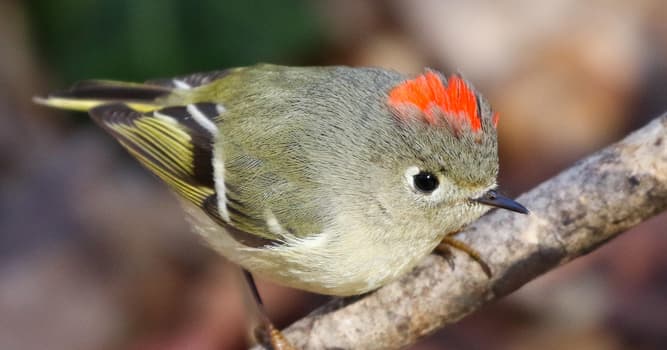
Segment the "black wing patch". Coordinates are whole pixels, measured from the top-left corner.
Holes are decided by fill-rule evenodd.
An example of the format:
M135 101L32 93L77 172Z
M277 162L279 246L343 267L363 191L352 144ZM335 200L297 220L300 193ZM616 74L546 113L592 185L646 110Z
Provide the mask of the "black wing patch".
M191 137L191 143L193 144L192 155L193 168L192 177L199 183L213 188L214 184L212 158L213 160L213 141L216 135L215 128L216 130L215 121L224 110L221 105L213 103L198 103L185 106L176 106L168 107L149 113L156 118L171 118L188 130Z

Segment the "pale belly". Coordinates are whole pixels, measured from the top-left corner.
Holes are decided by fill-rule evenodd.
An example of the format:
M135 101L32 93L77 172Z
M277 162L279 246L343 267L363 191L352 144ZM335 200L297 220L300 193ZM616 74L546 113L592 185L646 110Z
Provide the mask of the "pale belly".
M290 245L251 251L231 252L231 259L248 269L280 284L317 293L342 296L362 294L381 287L408 272L437 246L440 240L413 242L409 244L367 244L357 241L353 246L332 242L326 243L326 248L314 249L309 242L304 245ZM346 245L344 252L339 249L341 245Z
M441 238L400 240L383 239L373 241L372 237L378 237L368 230L360 231L357 236L348 233L343 240L338 236L325 232L307 239L288 239L284 244L263 248L249 248L236 241L198 209L186 208L197 231L212 247L227 258L254 273L283 285L322 294L344 296L361 294L376 289L408 272L437 246Z

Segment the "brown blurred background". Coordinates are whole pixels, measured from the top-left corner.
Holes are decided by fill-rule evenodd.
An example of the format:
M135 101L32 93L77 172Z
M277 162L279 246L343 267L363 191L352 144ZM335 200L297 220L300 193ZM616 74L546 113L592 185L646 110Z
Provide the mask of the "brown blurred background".
M31 104L31 96L64 87L79 79L104 78L139 80L262 62L302 65L340 64L391 68L408 73L419 73L424 66L462 72L484 92L500 114L501 186L511 196L525 191L586 155L614 141L667 109L667 2L659 0L466 1L462 0L382 1L259 1L97 0L5 0L0 3L0 335L0 349L128 349L132 350L211 349L242 349L245 345L242 302L232 267L191 235L174 197L83 115L54 112ZM419 342L412 349L667 349L667 214L642 224L594 253L544 276L510 296ZM327 300L323 297L260 283L270 314L283 327Z

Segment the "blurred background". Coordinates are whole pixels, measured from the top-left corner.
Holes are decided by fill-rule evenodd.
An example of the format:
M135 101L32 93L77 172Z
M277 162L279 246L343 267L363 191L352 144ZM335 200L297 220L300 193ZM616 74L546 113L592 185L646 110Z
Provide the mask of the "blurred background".
M501 187L509 195L519 195L577 160L622 137L667 109L667 2L659 0L466 1L462 0L382 1L339 0L297 1L58 0L0 1L0 345L0 349L119 349L142 350L193 349L244 349L245 335L241 297L232 266L205 247L191 234L174 197L83 114L67 114L32 105L31 96L66 87L77 80L93 78L139 80L263 62L297 65L328 65L379 66L416 74L426 66L449 72L461 71L483 91L500 114ZM663 214L641 225L589 255L536 280L510 296L419 342L411 349L667 349L667 215ZM284 327L328 299L262 282L260 288L274 321Z

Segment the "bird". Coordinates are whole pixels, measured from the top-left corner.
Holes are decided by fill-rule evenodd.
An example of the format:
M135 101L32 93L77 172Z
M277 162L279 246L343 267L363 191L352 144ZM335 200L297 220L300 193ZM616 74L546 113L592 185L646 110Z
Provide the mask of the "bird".
M100 80L81 81L66 90L35 98L36 103L57 108L88 112L92 119L143 165L176 193L193 228L211 248L242 268L262 323L258 336L276 349L292 348L266 316L252 275L258 275L283 285L325 295L350 296L370 292L402 276L438 247L460 249L480 264L482 271L490 276L491 270L475 249L454 238L454 234L494 206L525 214L529 210L497 191L498 160L497 141L498 114L492 110L488 101L460 74L445 75L429 68L413 77L381 68L335 66L317 67L291 67L268 64L248 66L134 83Z

